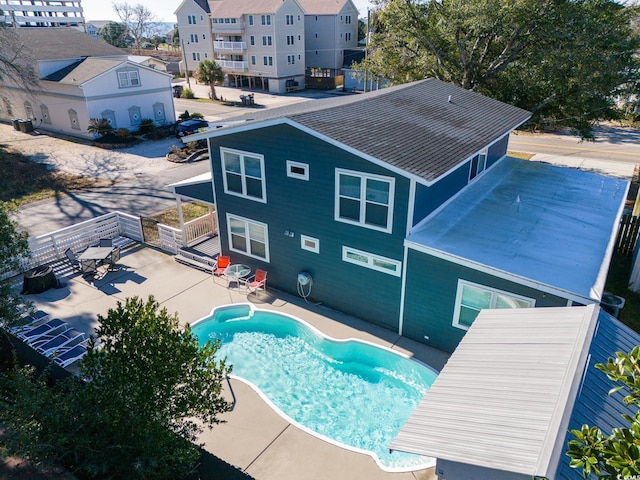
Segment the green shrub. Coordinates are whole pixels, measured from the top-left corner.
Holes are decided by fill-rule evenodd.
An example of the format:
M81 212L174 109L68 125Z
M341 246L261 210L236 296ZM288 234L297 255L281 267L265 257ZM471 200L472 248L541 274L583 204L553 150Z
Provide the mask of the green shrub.
M139 127L139 132L143 134L149 133L150 132L155 129L155 125L153 120L149 118L145 118L141 120Z
M203 114L197 112L190 114L190 118L195 119L202 119L204 118Z
M107 119L101 118L91 118L87 130L90 133L96 134L100 136L103 136L113 132L113 128Z
M181 98L189 99L193 99L195 98L195 94L194 93L191 89L187 88L188 89L184 89L181 94Z
M126 128L120 128L116 130L115 134L118 138L125 139L130 137L131 135L130 131Z
M189 114L188 110L185 110L185 112L179 115L179 120L186 121L184 120L189 120L191 117L190 112Z

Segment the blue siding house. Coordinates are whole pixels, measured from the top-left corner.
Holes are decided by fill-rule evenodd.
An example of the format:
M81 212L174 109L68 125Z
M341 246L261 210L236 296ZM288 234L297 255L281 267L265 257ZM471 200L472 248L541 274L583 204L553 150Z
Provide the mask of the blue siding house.
M597 303L602 292L601 270L609 265L611 235L628 186L622 182L575 172L571 178L555 173L554 167L540 164L535 176L526 166L534 164L506 157L509 133L530 118L528 112L434 79L430 79L365 94L305 102L282 108L259 111L189 137L185 141L206 139L209 144L213 191L221 249L236 262L267 270L269 286L356 316L444 350L453 351L480 309ZM584 275L589 286L576 292L567 282L556 284L553 272L545 278L530 277L526 270L540 258L529 253L545 248L555 258L571 238L556 238L554 228L574 229L585 245L572 256L588 255L587 265L576 265L576 276ZM501 202L490 204L491 196L500 193L501 183L520 182L523 186L519 207L521 222L514 222ZM589 216L588 235L583 230L580 216L599 197L582 190L583 196L572 195L565 182L597 183L602 198L611 199ZM514 263L515 271L499 257L476 257L475 250L505 252L521 259ZM521 233L537 231L536 224L550 230L543 245L532 244L545 234L531 235L532 242L508 230L516 225ZM468 246L449 252L446 236L458 223L470 229L450 238ZM556 191L565 185L568 199L535 194L541 184ZM529 248L508 250L504 242L522 243ZM313 281L300 284L299 273L306 272ZM543 216L529 214L537 209L547 213Z

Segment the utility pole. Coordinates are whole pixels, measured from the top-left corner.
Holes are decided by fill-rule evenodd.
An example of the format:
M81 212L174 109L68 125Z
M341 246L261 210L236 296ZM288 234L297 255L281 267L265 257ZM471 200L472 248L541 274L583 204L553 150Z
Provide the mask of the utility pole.
M184 41L185 40L181 38L182 50L184 62L185 70L185 76L189 90L191 88L189 76L189 74L187 62L187 57L185 49Z

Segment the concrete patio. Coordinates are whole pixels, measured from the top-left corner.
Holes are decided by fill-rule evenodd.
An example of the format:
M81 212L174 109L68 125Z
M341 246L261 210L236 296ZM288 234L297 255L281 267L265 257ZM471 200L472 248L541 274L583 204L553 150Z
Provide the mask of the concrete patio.
M121 268L93 279L85 279L64 261L53 266L56 274L64 286L28 297L37 307L87 333L92 333L97 324L97 318L127 298L137 296L146 299L150 294L171 313L177 313L181 322L192 322L206 315L216 306L250 301L259 307L291 314L303 319L331 337L340 338L357 338L388 347L414 357L440 370L448 359L448 354L399 336L395 333L320 305L306 304L302 299L267 288L267 292L247 297L245 288L227 288L225 281L175 262L172 256L140 245L124 251L119 264ZM419 479L423 480L436 478L433 468L410 473L388 473L381 470L370 456L352 452L325 442L302 431L278 415L246 383L231 379L230 384L236 400L234 409L223 416L225 422L202 434L205 449L251 477L261 480L273 480L286 478L323 479ZM231 393L227 387L225 394L231 400Z

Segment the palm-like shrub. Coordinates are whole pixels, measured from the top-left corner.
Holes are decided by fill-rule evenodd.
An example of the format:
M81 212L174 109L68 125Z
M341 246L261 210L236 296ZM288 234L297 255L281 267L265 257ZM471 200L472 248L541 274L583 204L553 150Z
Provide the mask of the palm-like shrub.
M89 125L87 131L90 133L99 135L101 137L113 132L113 128L107 119L101 118L93 118L89 120Z
M210 97L213 101L218 99L215 89L215 84L223 82L225 77L222 67L214 61L207 59L200 63L196 72L195 73L196 78L201 82L210 85Z

